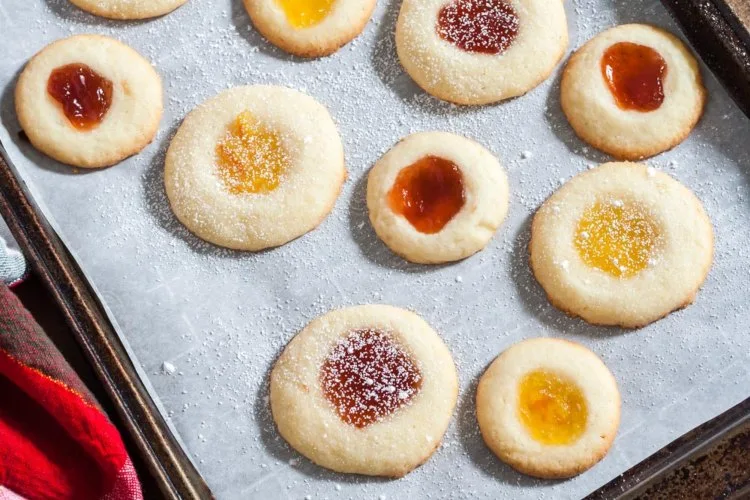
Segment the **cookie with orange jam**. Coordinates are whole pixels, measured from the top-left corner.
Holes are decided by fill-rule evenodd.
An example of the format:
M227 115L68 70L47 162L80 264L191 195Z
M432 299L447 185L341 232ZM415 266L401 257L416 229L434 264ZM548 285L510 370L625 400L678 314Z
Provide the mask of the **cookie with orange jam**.
M229 89L208 100L189 113L170 143L165 162L165 186L172 210L180 221L197 236L216 245L242 250L259 250L284 244L315 228L332 209L346 176L342 143L335 125L327 110L311 97L291 89L272 86L250 86Z
M499 458L521 472L539 478L564 478L576 475L590 468L607 454L619 427L621 402L617 384L611 372L595 354L579 344L553 338L537 338L520 342L512 346L495 359L482 376L477 388L476 405L478 423L485 443Z
M157 132L163 109L163 96L161 79L151 63L130 47L115 39L98 35L76 35L56 41L45 47L30 60L20 75L15 91L15 106L19 122L32 144L39 150L58 161L77 167L98 168L112 165L138 152L151 142Z
M454 134L442 132L423 132L413 134L403 139L377 162L368 176L367 199L370 220L378 236L396 253L413 262L422 263L440 263L460 260L482 250L493 236L506 215L508 207L508 183L506 175L498 160L485 148L473 141Z
M321 57L333 53L360 34L370 18L376 4L376 0L244 0L245 7L256 29L270 42L286 52L303 57Z
M632 328L644 326L692 303L710 268L713 258L713 228L700 201L689 189L666 174L641 164L629 163L609 163L578 175L566 183L541 206L534 217L531 230L530 261L535 276L546 292L551 303L560 309L594 324L615 325Z
M396 28L396 48L401 64L417 85L435 97L458 104L472 105L489 104L521 95L536 87L548 77L561 59L568 45L568 35L565 9L561 0L403 0Z
M649 25L629 24L609 29L592 38L572 56L565 69L561 84L561 101L563 110L575 132L583 140L618 159L631 160L643 159L673 148L687 137L702 115L706 98L706 94L697 60L683 42L671 33Z
M273 417L280 434L296 450L319 465L339 472L391 477L401 477L426 461L439 446L448 425L457 400L458 383L456 369L447 347L431 327L417 315L405 310L383 305L365 305L332 311L314 320L289 342L274 366L270 378L270 401Z

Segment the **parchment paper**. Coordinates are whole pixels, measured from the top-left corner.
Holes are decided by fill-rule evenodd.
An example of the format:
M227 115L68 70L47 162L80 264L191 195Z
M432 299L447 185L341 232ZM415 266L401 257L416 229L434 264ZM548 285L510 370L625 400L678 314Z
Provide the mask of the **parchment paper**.
M251 26L239 0L191 0L172 15L146 22L111 22L86 15L63 0L3 0L0 4L2 116L0 138L43 209L94 285L195 462L219 498L463 498L572 498L587 494L680 435L749 396L750 336L748 332L749 225L750 125L707 70L703 72L710 95L704 118L686 142L649 162L691 187L703 201L716 229L716 262L694 305L644 329L631 332L590 326L565 316L549 305L526 265L530 218L537 206L567 178L608 158L576 140L559 107L559 72L525 96L500 105L462 109L432 99L417 88L398 65L392 34L400 2L381 0L363 35L332 57L311 61L292 59L263 41ZM269 415L266 386L268 371L281 349L308 321L330 309L353 304L382 302L414 309L438 330L453 353L461 378L460 402L443 445L425 465L399 481L337 475L317 467L291 450L278 436ZM188 110L228 86L270 82L304 90L329 107L344 140L349 178L333 212L317 230L278 249L255 254L221 250L190 235L171 214L163 190L163 157L170 138ZM585 344L601 356L615 374L623 395L622 426L611 452L598 466L574 479L561 482L536 481L519 474L497 461L481 442L473 411L476 380L495 355L519 340L540 335L559 336ZM112 168L94 172L76 171L50 160L19 138L12 97L15 79L27 59L49 42L72 33L101 33L121 39L153 61L165 83L165 113L157 139L140 154ZM453 265L430 267L407 264L378 241L367 219L364 195L367 171L382 153L410 132L432 129L452 131L474 138L498 155L509 174L512 198L509 216L490 245L480 254ZM647 21L680 32L657 1L570 0L566 1L572 50L609 25ZM174 374L162 369L164 361L175 366Z

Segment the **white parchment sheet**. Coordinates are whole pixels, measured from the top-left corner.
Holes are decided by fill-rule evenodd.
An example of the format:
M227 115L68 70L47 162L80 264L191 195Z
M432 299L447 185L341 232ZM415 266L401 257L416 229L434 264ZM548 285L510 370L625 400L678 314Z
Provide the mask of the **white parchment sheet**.
M567 178L607 158L576 139L559 108L559 68L549 80L525 96L494 106L461 109L435 100L418 89L399 66L392 36L400 1L380 0L372 20L358 39L331 57L310 61L292 59L265 42L250 25L240 0L193 0L167 17L141 22L112 22L86 15L64 0L0 0L0 84L2 105L0 139L45 212L98 291L191 456L219 498L574 498L587 494L674 439L749 396L750 337L748 333L750 273L750 125L706 68L703 72L710 96L704 117L685 144L650 161L694 190L704 203L716 229L716 262L694 305L644 329L630 332L589 326L550 307L526 264L530 217L541 202ZM338 475L317 467L291 450L278 436L270 418L265 384L272 362L292 336L314 317L333 308L360 303L388 303L415 310L437 329L453 353L461 380L459 404L443 445L425 465L397 481ZM332 213L317 230L278 249L254 254L223 250L196 239L174 219L163 193L163 157L170 138L189 109L229 86L270 82L305 90L328 107L343 137L349 178ZM520 475L496 460L481 442L474 415L475 385L484 368L501 351L521 339L543 335L561 337L585 344L601 356L617 378L623 397L621 430L610 453L600 464L575 479L560 482L538 481ZM27 59L49 42L73 33L102 33L125 41L151 60L164 79L165 113L157 139L140 154L104 171L76 172L47 158L19 138L13 102L15 79ZM446 130L474 138L498 155L508 172L512 197L508 218L486 250L458 264L434 267L411 265L391 253L376 237L367 218L364 195L367 171L383 152L408 133L433 129ZM626 22L650 22L680 33L657 0L566 0L572 50L606 27ZM162 370L164 361L175 366L174 374Z

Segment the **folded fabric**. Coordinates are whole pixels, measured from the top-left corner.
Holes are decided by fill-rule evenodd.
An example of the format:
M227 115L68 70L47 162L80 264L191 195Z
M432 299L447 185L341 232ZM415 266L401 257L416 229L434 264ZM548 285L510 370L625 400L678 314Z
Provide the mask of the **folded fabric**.
M12 494L28 499L71 499L142 500L142 493L136 473L119 434L89 391L39 326L7 286L0 284L0 499L13 498Z

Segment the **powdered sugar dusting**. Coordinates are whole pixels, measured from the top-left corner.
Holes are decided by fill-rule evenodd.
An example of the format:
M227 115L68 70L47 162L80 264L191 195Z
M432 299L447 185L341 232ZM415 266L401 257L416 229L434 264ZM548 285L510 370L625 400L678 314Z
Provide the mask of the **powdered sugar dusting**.
M464 50L471 52L494 54L502 53L510 47L518 33L519 27L519 19L511 5L504 0L453 0L441 8L438 17L436 32L440 37Z
M384 419L412 400L420 390L422 383L422 376L418 366L408 353L394 341L388 333L368 329L353 331L336 344L321 367L320 377L324 394L344 422L362 428Z

